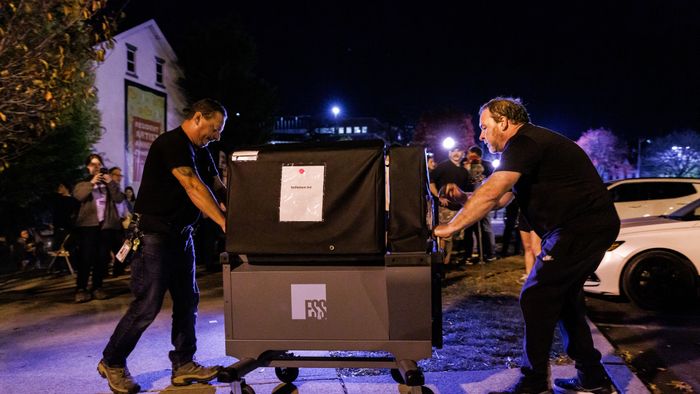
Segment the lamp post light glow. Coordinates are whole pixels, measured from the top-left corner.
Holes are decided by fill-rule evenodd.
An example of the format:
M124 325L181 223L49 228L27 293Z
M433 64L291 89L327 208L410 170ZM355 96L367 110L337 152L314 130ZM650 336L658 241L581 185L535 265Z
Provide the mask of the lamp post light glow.
M336 105L334 105L331 109L331 111L334 117L337 118L341 111L340 107L339 107Z
M455 147L456 143L454 139L452 137L448 137L444 139L442 143L443 148L447 150L450 150Z

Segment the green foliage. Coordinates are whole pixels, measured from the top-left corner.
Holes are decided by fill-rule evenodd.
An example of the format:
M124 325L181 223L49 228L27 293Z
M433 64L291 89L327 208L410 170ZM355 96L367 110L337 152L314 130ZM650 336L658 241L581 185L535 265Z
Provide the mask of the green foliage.
M9 167L0 177L0 190L4 190L0 197L0 205L13 205L22 208L31 206L39 201L41 197L55 191L59 181L70 186L74 184L85 175L84 160L90 152L91 147L100 136L99 115L95 108L95 99L82 102L76 102L60 116L60 126L40 143L36 145L30 150L14 165Z
M64 119L61 115L76 103L93 99L95 95L92 68L95 60L103 60L105 46L110 45L111 19L100 13L106 4L106 0L25 0L21 1L0 1L0 172L17 163L23 155L58 129Z
M662 138L653 140L642 163L643 170L642 175L647 176L676 177L700 177L700 133L692 130L676 131Z

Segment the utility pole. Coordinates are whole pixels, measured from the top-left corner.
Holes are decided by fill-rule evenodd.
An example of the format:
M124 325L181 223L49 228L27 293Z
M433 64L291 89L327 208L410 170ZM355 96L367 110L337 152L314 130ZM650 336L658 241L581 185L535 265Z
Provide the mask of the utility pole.
M645 138L638 138L637 160L637 178L641 178L641 173L642 153L642 148L643 144L651 144L652 140Z
M638 138L638 142L637 159L637 178L640 178L641 176L641 161L642 155L641 157L642 142L642 138Z

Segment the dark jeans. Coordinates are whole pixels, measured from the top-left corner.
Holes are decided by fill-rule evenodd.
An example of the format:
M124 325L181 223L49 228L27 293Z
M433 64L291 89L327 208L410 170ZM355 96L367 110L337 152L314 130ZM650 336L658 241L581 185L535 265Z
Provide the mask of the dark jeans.
M76 229L79 236L79 254L76 285L78 290L87 290L90 274L92 271L92 289L97 289L102 287L103 281L110 259L110 250L116 230L101 229L97 226L91 227L79 227Z
M525 377L537 381L543 381L549 377L549 355L554 333L555 326L559 324L566 352L575 361L579 376L583 382L599 383L604 377L605 373L600 362L601 354L594 347L589 327L586 321L583 285L587 277L595 271L603 257L606 250L615 239L618 230L608 227L582 233L556 231L546 236L542 243L542 252L537 256L533 271L524 285L520 297L520 304L525 324L524 354L522 372Z
M150 233L144 234L140 248L131 263L131 290L135 297L124 316L122 317L103 352L105 362L112 367L120 367L126 365L126 359L133 350L141 336L160 311L166 291L170 292L173 304L171 341L175 349L168 354L174 368L193 360L196 349L195 327L199 297L199 291L195 278L195 260L192 240L189 233L179 236Z
M483 248L483 257L486 258L494 256L494 250L492 241L493 233L490 218L488 215L475 224L465 229L465 233L464 237L467 256L469 258L474 248L475 239L476 241L477 251L480 251L479 246L479 225L481 228L481 244Z
M516 228L518 213L518 209L512 209L510 206L514 204L512 202L506 209L504 217L504 228L502 236L502 242L501 255L506 256L511 255L509 251L511 242L513 243L513 255L519 255L521 249L519 232Z

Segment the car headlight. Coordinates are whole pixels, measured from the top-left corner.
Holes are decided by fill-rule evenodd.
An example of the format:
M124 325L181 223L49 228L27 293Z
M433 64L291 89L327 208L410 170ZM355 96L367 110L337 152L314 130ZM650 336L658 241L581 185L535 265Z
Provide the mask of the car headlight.
M613 242L612 245L606 250L609 252L613 251L623 244L626 241L620 240Z

